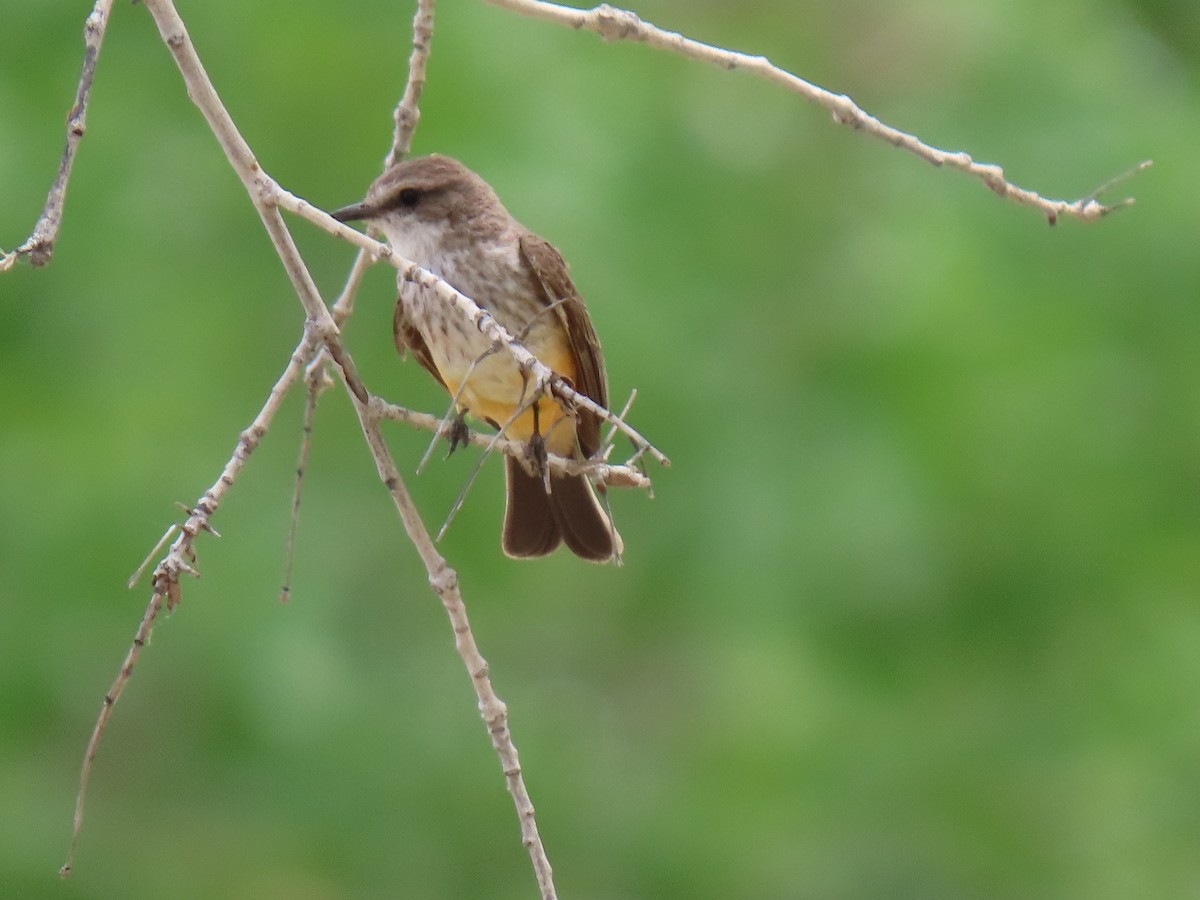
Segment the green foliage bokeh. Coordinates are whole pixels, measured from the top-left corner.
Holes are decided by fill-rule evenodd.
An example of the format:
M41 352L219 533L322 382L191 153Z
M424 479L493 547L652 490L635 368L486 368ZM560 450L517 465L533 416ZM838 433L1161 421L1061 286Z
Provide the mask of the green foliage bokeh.
M854 134L775 86L631 45L611 44L475 3L442 3L415 151L455 154L490 179L516 216L564 250L604 345L614 397L639 389L631 420L675 461L655 475L656 497L613 496L628 555L623 569L590 567L566 555L520 564L499 553L500 466L490 463L445 542L510 720L564 898L1200 897L1200 360L1199 8L1190 2L817 3L648 0L637 12L666 28L769 57L933 143L1003 164L1013 180L1052 196L1077 197L1147 156L1157 165L1117 190L1138 205L1098 224L1046 223L966 179ZM331 390L318 410L290 604L277 604L302 403L293 396L213 522L224 537L199 540L201 579L186 584L182 608L159 625L100 749L75 876L59 884L82 748L148 596L122 584L168 523L212 482L301 335L302 312L241 188L192 104L144 8L116 5L54 264L0 275L0 895L7 897L518 898L536 894L514 814L442 611L381 487L344 396ZM325 208L358 199L385 153L408 50L409 4L179 3L212 79L265 169L292 191ZM0 246L10 250L29 233L54 172L78 68L86 4L0 2ZM396 401L439 412L446 401L419 367L397 363L391 344L392 273L370 273L345 336L369 386ZM474 461L466 452L408 479L429 524L436 529ZM336 293L353 252L299 221L293 227L323 292ZM388 431L402 471L412 472L428 438L397 427Z

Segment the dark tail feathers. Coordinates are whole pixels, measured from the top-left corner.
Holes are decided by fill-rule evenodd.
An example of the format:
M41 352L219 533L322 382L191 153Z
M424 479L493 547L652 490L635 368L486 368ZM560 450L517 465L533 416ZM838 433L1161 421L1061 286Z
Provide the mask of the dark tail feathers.
M526 558L546 555L565 542L570 550L581 558L596 562L606 562L620 556L623 544L597 499L591 485L585 476L551 476L549 494L542 479L529 474L516 459L509 457L506 461L507 500L502 537L503 550L509 557Z

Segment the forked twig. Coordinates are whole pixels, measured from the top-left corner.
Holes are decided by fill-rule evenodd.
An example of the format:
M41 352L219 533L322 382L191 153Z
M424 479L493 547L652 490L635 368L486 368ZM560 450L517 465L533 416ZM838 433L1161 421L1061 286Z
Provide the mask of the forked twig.
M172 523L127 581L127 589L134 588L150 564L156 557L159 552L178 531L180 526L176 523Z
M607 460L615 444L617 429L610 424L608 431L602 438L596 455L602 459ZM637 389L632 388L625 404L621 411L616 417L620 420L625 420L630 412L638 394Z
M1107 181L1083 198L1084 201L1093 201L1108 193L1116 187L1153 165L1153 160L1144 160ZM1134 204L1134 198L1127 198L1109 206L1107 211L1114 211Z

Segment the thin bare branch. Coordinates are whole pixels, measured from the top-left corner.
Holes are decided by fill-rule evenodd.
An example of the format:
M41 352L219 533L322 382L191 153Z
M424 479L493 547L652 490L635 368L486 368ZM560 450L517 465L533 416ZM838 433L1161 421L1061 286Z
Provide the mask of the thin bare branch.
M336 326L340 329L353 313L355 298L363 277L374 261L365 251L361 250L356 257L341 293L334 303L331 308L331 315Z
M462 414L459 410L459 402L463 393L469 386L476 367L485 359L500 351L499 345L492 345L489 349L471 362L459 386L452 396L445 415L436 429L416 469L417 474L421 473L431 458L434 450L441 438L446 437L451 441L451 450L454 449L457 438L455 431L456 423L462 419ZM439 531L438 540L442 537Z
M279 599L284 603L290 598L295 544L303 486L312 439L316 407L320 396L333 383L327 371L332 361L323 344L306 366L304 378L307 388L300 449L298 456L291 514L285 548L284 576ZM353 312L354 300L361 280L371 261L365 251L359 251L342 292L330 309L331 316L335 324L340 328Z
M955 169L976 178L1000 197L1039 210L1052 225L1062 216L1090 222L1133 203L1132 198L1110 205L1101 204L1094 195L1071 201L1049 199L1008 181L1001 166L977 162L967 153L941 150L868 114L847 95L834 93L774 65L764 56L739 53L695 40L646 22L630 11L603 4L590 9L581 9L538 0L484 0L490 4L524 15L556 23L573 29L592 31L606 41L626 40L640 43L729 70L745 70L781 86L828 111L837 122L868 134L911 153L935 166ZM1146 161L1132 171L1139 171L1147 166Z
M579 460L547 453L546 464L553 470L568 475L586 475L594 482L617 488L652 489L651 479L639 470L628 465L609 464L601 459ZM414 411L388 403L377 397L372 397L373 414L380 418L400 422L445 436L445 419L426 413ZM493 449L508 455L522 456L528 447L524 442L491 434L469 430L461 434L467 442L484 450Z
M172 526L156 546L152 556L176 529L179 533L165 557L154 570L152 595L132 644L113 684L107 694L87 747L81 770L72 835L67 860L59 872L63 878L71 872L82 826L84 806L93 761L113 709L129 680L141 651L148 640L155 620L165 605L171 611L180 603L180 576L186 573L197 577L194 539L202 532L214 533L210 520L263 437L287 394L321 345L316 331L307 331L293 353L284 372L273 387L265 403L249 427L242 432L231 456L217 479L188 512L188 518L182 525Z
M500 441L507 434L508 430L532 404L532 400L526 399L523 403L519 404L505 422L501 423L500 428L485 448L466 479L435 537L436 541L440 542L449 528L481 471L484 464Z
M600 458L607 460L612 452L617 432L616 428L611 425L601 441L596 455ZM630 412L638 394L637 389L632 388L623 408L617 416L618 420L625 420Z
M1094 200L1108 193L1121 184L1153 165L1153 160L1144 160L1109 180L1091 192L1084 200ZM1131 197L1110 206L1108 210L1112 211L1132 205L1135 201Z
M412 52L410 56L405 90L394 114L395 127L392 145L385 160L384 167L388 168L403 159L410 151L412 136L420 120L419 102L425 83L426 63L429 55L432 38L436 0L419 0L413 23Z
M421 557L429 577L429 583L442 602L451 622L457 650L467 669L476 692L480 714L486 725L517 811L523 844L528 848L543 900L554 900L557 896L552 877L552 870L538 831L534 809L524 782L519 757L508 726L507 707L496 694L490 680L488 665L476 645L459 588L458 576L438 551L407 490L379 428L381 402L361 403L351 390L350 395L381 480L389 491L409 538Z
M332 384L323 368L310 363L306 368L305 381L307 389L302 424L301 440L296 467L292 502L285 548L284 572L279 600L284 603L290 598L294 560L295 543L298 527L304 481L306 476L314 430L313 426L318 399L323 390Z
M102 708L87 745L81 771L74 812L72 834L66 860L59 872L60 878L67 878L71 873L81 833L86 796L92 765L100 743L114 707L130 677L141 651L149 639L155 620L162 609L166 595L155 590L117 676L104 698Z
M131 589L135 587L145 571L154 560L159 552L178 531L180 526L176 523L172 523L127 581L127 588Z
M41 214L30 237L12 253L0 254L0 272L10 269L20 257L27 256L31 265L39 268L50 262L61 225L67 190L76 152L86 130L86 112L100 52L114 0L98 0L86 20L84 29L85 53L81 74L74 103L68 115L66 143L56 176Z

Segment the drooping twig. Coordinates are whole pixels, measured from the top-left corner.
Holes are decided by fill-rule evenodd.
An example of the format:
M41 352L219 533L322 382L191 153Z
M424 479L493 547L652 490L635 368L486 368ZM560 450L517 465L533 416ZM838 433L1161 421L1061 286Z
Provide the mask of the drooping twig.
M294 487L293 499L285 548L284 578L279 597L282 602L290 598L296 534L298 529L302 492L314 430L313 426L318 399L325 389L333 384L327 371L330 358L323 345L305 368L304 379L307 389ZM353 311L354 301L361 279L369 264L369 257L361 250L351 268L342 292L330 310L332 320L340 328Z
M180 532L164 558L154 570L151 598L125 659L111 687L105 696L102 708L88 743L81 769L71 840L66 861L60 871L62 878L70 874L81 831L85 801L92 766L99 744L115 706L130 678L141 651L147 642L157 617L165 605L169 611L178 605L180 598L180 577L184 574L197 576L194 540L202 532L214 533L210 520L261 440L291 387L300 376L320 345L319 333L307 330L302 340L293 353L284 372L273 387L265 403L249 427L242 432L231 456L217 479L188 512L188 519L181 525L172 527L156 547L156 551L175 529Z
M306 393L302 424L300 445L296 467L291 510L285 546L285 556L284 573L279 598L282 603L290 599L294 561L295 542L298 528L304 481L306 475L314 431L314 423L317 404L321 392L330 385L323 367L315 367L310 364L306 369Z
M911 153L935 166L955 169L975 177L1000 197L1039 210L1052 225L1063 216L1083 221L1092 221L1133 203L1130 198L1108 206L1099 202L1094 194L1074 201L1053 200L1007 181L1002 166L977 162L968 153L941 150L868 114L847 95L834 93L774 65L764 56L746 54L721 48L660 28L641 19L633 12L604 4L586 10L538 0L485 0L492 4L520 14L595 33L606 41L624 40L642 43L729 70L745 70L780 85L828 111L836 122L864 132ZM1149 165L1147 160L1132 171L1139 171Z
M82 828L84 807L91 769L99 744L111 715L112 709L121 694L131 675L141 651L147 642L155 620L162 609L166 595L155 590L140 623L132 643L115 680L104 698L102 709L88 742L83 760L73 819L72 834L66 860L59 871L60 877L67 878L71 873Z
M39 267L50 263L61 224L69 180L77 150L86 129L86 112L100 51L106 31L113 0L98 0L85 22L85 55L75 100L67 118L67 130L66 143L56 176L41 214L30 237L17 249L7 254L0 254L0 272L11 268L20 257L27 256L32 266Z

